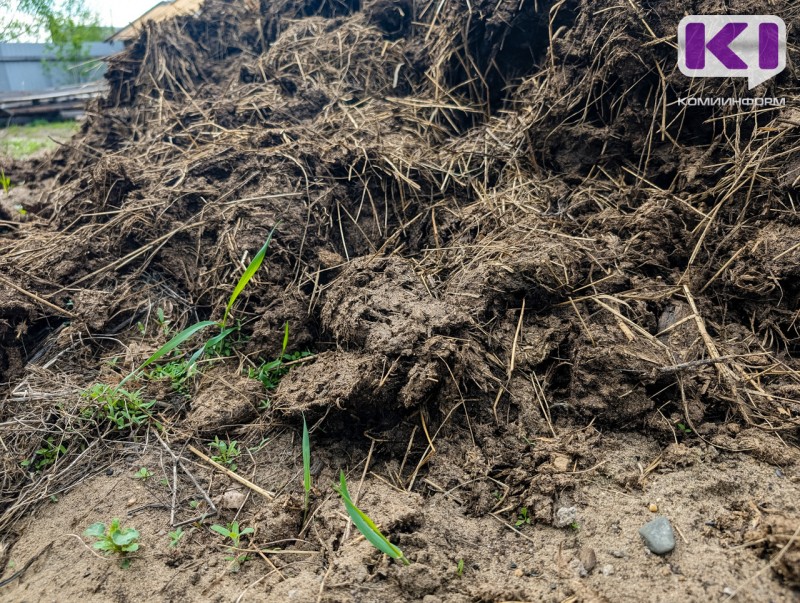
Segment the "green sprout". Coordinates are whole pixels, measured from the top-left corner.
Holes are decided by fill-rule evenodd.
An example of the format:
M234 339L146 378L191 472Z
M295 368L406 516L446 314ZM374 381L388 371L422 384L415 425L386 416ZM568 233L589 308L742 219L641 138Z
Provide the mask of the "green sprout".
M134 475L134 478L145 481L152 477L153 473L145 467L141 467Z
M108 421L120 431L140 426L151 418L150 410L155 404L154 400L146 402L142 400L140 391L131 392L120 388L119 386L115 388L104 384L97 383L83 392L82 396L90 400L94 405L84 409L82 413L85 419L91 418L97 415Z
M181 540L185 534L185 532L182 528L178 527L175 531L169 532L168 535L170 540L169 547L176 548Z
M517 520L515 522L515 527L520 527L526 524L531 524L531 518L528 511L527 507L521 507L519 511Z
M374 522L362 511L353 503L348 491L344 472L340 470L340 482L338 487L333 488L341 497L345 505L348 514L357 528L366 539L376 548L390 557L402 561L404 565L409 565L410 563L401 550L390 542L380 531Z
M9 177L7 177L3 169L0 167L0 185L7 196L11 185L11 181Z
M302 454L303 462L304 488L304 514L303 523L305 524L309 508L311 485L310 456L310 445L308 428L305 417L303 416Z
M465 563L463 558L460 558L458 561L456 574L459 577L463 576L464 569Z
M138 531L132 528L121 528L119 519L115 518L107 528L105 524L99 522L91 525L85 530L84 535L96 539L93 548L109 553L118 555L121 559L121 566L126 569L129 565L131 561L125 557L130 553L136 552L139 548L138 540L140 535Z
M228 301L222 321L201 321L186 328L177 334L155 352L136 369L126 376L117 387L119 388L131 379L139 375L142 370L171 352L200 331L210 327L216 327L220 330L219 334L207 340L190 358L188 362L188 367L192 367L204 353L220 348L227 337L241 327L238 325L226 328L228 318L231 310L238 297L253 277L262 264L277 225L269 233L265 243L247 267L234 289ZM164 316L162 311L160 318Z
M235 550L240 548L240 541L243 536L254 533L254 529L250 527L240 529L238 521L234 521L225 526L215 524L210 527L211 530L231 540L233 544L231 548L233 555L225 559L232 562L230 568L231 572L237 572L242 564L248 559L247 555L236 555Z
M209 446L217 451L217 455L212 455L211 459L216 462L227 466L230 470L235 472L237 468L237 464L235 463L235 459L240 456L241 452L238 447L237 441L224 441L215 436L214 441L209 443Z

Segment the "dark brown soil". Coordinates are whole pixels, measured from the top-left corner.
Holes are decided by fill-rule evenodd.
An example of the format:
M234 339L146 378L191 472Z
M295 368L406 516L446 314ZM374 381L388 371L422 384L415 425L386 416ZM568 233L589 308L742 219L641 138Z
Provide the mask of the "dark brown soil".
M797 442L800 413L800 269L798 49L790 43L786 71L751 92L740 79L689 80L676 69L675 32L683 14L758 14L764 6L751 0L694 2L444 2L290 0L234 3L214 0L199 15L150 26L108 69L109 94L93 106L79 134L53 156L7 169L30 210L23 221L0 203L0 454L4 471L0 494L4 600L505 601L617 601L796 600L800 573ZM220 358L207 357L183 386L144 377L127 382L154 403L151 421L129 430L87 420L86 390L96 383L116 385L178 331L200 320L220 320L237 279L275 226L265 263L232 311L241 326ZM408 567L383 557L356 533L331 486L345 470L352 494L412 562ZM140 530L142 546L127 569L90 551L84 528L115 517ZM647 553L637 532L652 516L652 504L676 526L677 548L664 559ZM687 96L785 97L784 108L686 107L676 101ZM235 572L221 537L207 528L234 520L257 531L242 541L250 556ZM188 447L209 455L213 438L239 443L236 472L257 487L239 484ZM312 509L304 524L300 438L303 416L312 428ZM280 356L286 323L290 361L274 389L249 377L258 366ZM218 516L189 523L178 547L168 547L171 525L210 511L204 492L220 507ZM770 6L796 38L800 8L783 0ZM24 467L55 441L66 448L51 465ZM189 356L200 337L181 347L175 358ZM143 466L155 473L148 481L132 477ZM566 525L558 519L572 506L578 515Z

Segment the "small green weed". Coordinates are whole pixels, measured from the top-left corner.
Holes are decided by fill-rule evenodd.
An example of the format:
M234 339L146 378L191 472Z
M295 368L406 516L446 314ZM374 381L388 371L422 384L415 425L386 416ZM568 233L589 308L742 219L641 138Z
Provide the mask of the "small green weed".
M580 531L580 525L577 521L573 521L569 526L570 529L577 532L578 531Z
M65 445L62 441L56 444L53 437L47 437L44 441L39 449L35 451L33 459L28 459L21 462L21 466L28 468L32 466L35 471L39 471L55 463L59 456L66 454L67 450Z
M93 548L112 554L117 554L120 558L122 568L127 568L131 561L125 557L130 553L136 552L139 548L138 540L140 535L138 531L132 528L121 528L119 519L115 518L107 528L105 524L99 522L91 525L85 530L84 535L88 537L92 537L96 539Z
M165 318L165 316L163 308L159 307L156 313L156 319L158 324L162 331L165 335L169 333L171 321Z
M689 436L692 432L693 431L689 428L683 423L679 422L678 424L677 422L677 427L681 432L684 436Z
M11 181L9 177L7 177L3 169L0 167L0 186L2 187L4 194L8 195L11 185Z
M214 441L209 443L209 447L217 451L217 455L211 455L212 460L223 465L227 466L230 470L236 472L237 466L235 459L240 456L241 452L238 447L237 441L222 441L216 435Z
M188 360L173 360L163 365L159 365L155 367L147 373L147 377L152 380L169 379L173 390L180 392L187 393L188 391L187 381L192 376L194 367L190 365Z
M458 562L457 566L457 570L456 572L458 577L462 577L464 572L465 561L462 557Z
M134 478L145 481L153 476L152 472L145 467L141 467L134 475Z
M103 384L98 383L83 392L82 396L90 400L93 405L83 410L83 417L88 419L96 417L106 420L116 427L120 431L137 427L147 422L151 418L150 409L155 405L155 400L146 402L142 400L140 391L131 392L120 388L116 388Z
M241 537L254 533L254 529L249 527L240 529L238 521L234 521L225 526L215 524L210 527L212 531L216 532L226 538L231 540L233 544L229 547L231 550L231 556L225 558L231 562L230 571L235 573L239 570L241 565L248 560L247 554L237 554L235 550L240 548Z
M517 519L515 522L515 526L518 527L531 523L531 518L528 511L527 507L521 507L519 510Z
M178 527L176 530L168 533L170 540L169 546L172 548L176 548L179 545L180 541L184 536L185 532L182 528Z
M362 511L353 503L348 491L344 472L340 470L340 482L338 487L333 488L341 497L345 505L347 512L354 524L361 533L372 545L385 554L392 558L402 561L404 565L409 565L410 563L401 550L387 539L380 531L374 522Z

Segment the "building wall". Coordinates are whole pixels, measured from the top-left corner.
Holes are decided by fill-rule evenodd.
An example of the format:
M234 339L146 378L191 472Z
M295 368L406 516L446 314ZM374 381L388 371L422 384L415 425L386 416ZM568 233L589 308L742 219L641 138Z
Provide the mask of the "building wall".
M101 59L122 50L124 46L121 42L108 43L98 42L86 44L90 63L81 65L82 71L87 71L87 67L92 66L88 73L80 73L78 69L70 69L55 61L52 51L47 44L25 43L0 43L0 93L40 91L78 84L99 79L105 71L105 64Z

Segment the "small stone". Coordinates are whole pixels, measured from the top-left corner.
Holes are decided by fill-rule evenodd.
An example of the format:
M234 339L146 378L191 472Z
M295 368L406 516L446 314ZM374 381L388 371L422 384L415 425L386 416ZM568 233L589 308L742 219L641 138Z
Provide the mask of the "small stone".
M588 572L579 559L575 558L571 560L570 565L571 568L579 577L584 578L588 576Z
M675 537L670 523L666 517L660 516L654 519L643 526L639 531L648 549L655 554L662 555L669 553L675 548Z
M594 550L590 547L583 547L579 553L579 559L581 562L587 573L591 573L597 563L596 555Z
M220 505L223 509L234 510L238 510L243 506L247 496L238 488L230 488L223 493L220 503Z
M654 513L658 512L659 509L657 504L653 503L652 502L649 506L649 510Z
M556 527L561 528L569 526L577 521L577 507L560 507L556 512L554 524Z
M627 555L625 551L623 550L613 550L610 554L616 558L625 558Z
M552 457L552 465L554 469L558 472L564 473L569 471L570 467L570 458L564 455L557 454Z
M600 570L603 576L610 576L614 574L614 566L610 564L606 564L602 566L601 570Z
M517 564L513 562L512 561L509 565L509 568L512 569L517 569Z
M514 576L518 578L524 577L523 576L524 574L522 570L518 568L513 573Z
M137 498L133 497L129 499L128 499L126 504L128 507L132 506L136 503L136 499Z
M735 590L729 587L725 587L723 590L723 594L727 596L731 597L735 596L736 592Z

